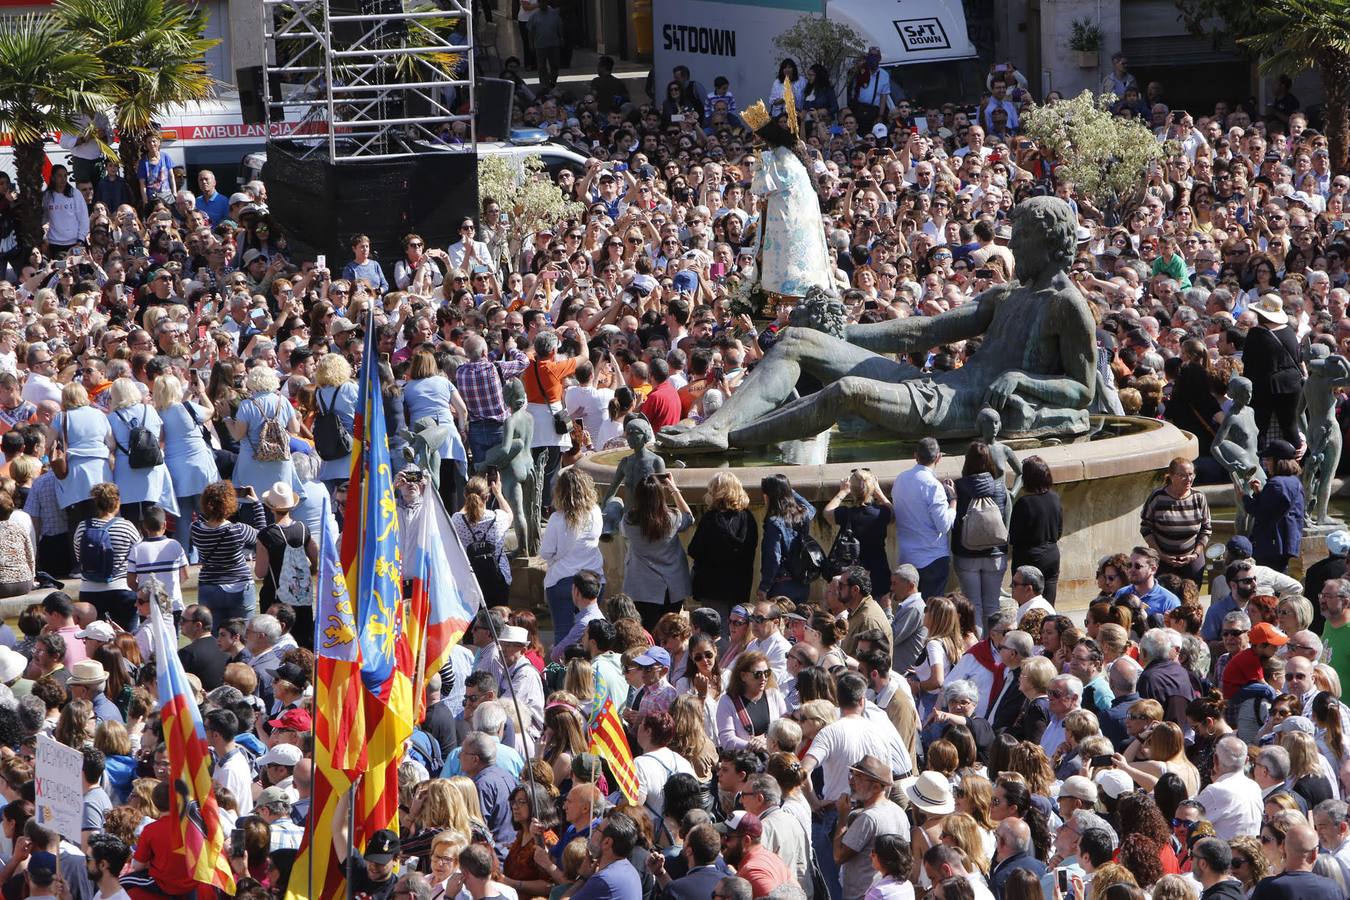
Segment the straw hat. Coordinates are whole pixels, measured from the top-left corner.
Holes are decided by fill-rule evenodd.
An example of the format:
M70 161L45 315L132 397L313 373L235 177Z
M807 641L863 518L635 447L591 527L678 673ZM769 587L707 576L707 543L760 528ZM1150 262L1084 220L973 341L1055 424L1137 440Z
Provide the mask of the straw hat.
M267 490L263 494L261 499L265 505L274 510L292 510L298 505L298 499L293 489L286 482L276 482Z
M953 812L955 808L954 797L949 779L940 773L932 771L925 771L919 776L903 779L900 784L910 802L917 808L931 814L948 814Z
M1257 301L1249 307L1258 317L1276 325L1283 325L1288 323L1288 316L1283 309L1283 299L1277 294L1264 294Z

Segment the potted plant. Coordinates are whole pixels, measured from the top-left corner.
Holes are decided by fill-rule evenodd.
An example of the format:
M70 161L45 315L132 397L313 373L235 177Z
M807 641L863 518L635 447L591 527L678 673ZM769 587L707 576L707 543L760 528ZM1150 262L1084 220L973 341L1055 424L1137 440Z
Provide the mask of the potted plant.
M1073 21L1069 45L1078 66L1082 68L1095 68L1098 64L1099 55L1104 43L1104 34L1097 24L1086 18Z

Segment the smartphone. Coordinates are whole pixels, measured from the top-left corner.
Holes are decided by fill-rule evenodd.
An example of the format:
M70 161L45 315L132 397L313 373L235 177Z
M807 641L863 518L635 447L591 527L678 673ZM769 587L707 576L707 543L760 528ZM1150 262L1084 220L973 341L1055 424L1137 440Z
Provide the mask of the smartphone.
M671 115L670 120L673 123L683 123L685 120L685 115L677 113Z
M1070 880L1070 873L1068 869L1064 868L1060 868L1056 870L1056 875L1059 889L1062 896L1066 897L1070 896L1071 889Z
M326 268L326 254L317 254L315 262L317 268L324 269Z
M710 276L715 279L723 277L726 272L726 265L723 263L717 262L710 265Z
M423 470L411 468L404 471L403 474L405 481L411 483L422 483L424 476Z
M1330 223L1330 230L1335 231L1341 231L1345 229L1345 221L1335 220Z
M230 835L230 855L233 857L240 857L244 856L246 852L245 843L245 833L243 828L232 828Z
M250 313L250 318L256 321L264 319L266 315L266 311L261 308L254 308Z
M976 278L988 279L992 279L993 275L993 272L991 268L978 268L973 271Z
M626 163L617 163L612 166L612 170L618 172L623 172L627 171L629 167Z
M480 474L491 483L492 482L497 480L499 476L499 471L497 466L493 465L484 465L479 471Z
M1094 755L1089 762L1094 769L1098 768L1111 767L1115 767L1114 756L1111 754Z
M721 366L715 366L711 368L710 373L711 378L715 381L721 381L724 377L724 368Z
M83 247L77 245L70 248L69 253L70 257L71 256L77 257L82 255L84 251Z

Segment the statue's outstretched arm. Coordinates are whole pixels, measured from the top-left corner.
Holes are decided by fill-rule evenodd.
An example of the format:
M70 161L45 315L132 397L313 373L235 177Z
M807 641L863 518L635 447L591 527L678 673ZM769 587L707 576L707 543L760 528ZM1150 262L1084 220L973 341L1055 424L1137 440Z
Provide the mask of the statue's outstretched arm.
M1000 286L986 291L976 298L938 316L914 316L872 324L849 325L845 336L849 342L873 352L904 354L922 351L944 344L976 337L985 333L993 319L996 304L1012 290L1007 286Z

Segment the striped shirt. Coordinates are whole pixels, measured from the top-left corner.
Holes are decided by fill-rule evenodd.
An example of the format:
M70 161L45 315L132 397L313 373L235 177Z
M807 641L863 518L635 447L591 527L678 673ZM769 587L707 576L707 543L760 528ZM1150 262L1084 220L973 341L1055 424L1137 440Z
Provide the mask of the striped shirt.
M126 590L127 559L132 547L141 540L138 530L126 518L114 517L105 524L100 522L98 527L106 527L113 558L111 572L84 572L81 561L82 538L93 519L85 519L76 528L74 536L74 550L77 566L81 569L82 583L81 589L93 592L108 590Z
M1204 495L1192 489L1186 497L1179 500L1170 495L1165 488L1158 488L1149 496L1142 508L1140 530L1144 538L1152 537L1159 552L1165 555L1177 555L1191 553L1199 543L1207 544L1212 532L1210 512Z
M38 539L68 533L67 517L60 505L57 493L58 478L49 469L37 478L30 489L23 509L37 524L39 531Z
M239 514L251 518L253 524L228 521L217 527L210 526L200 519L194 521L191 531L193 545L198 551L201 564L198 584L231 585L252 581L254 576L245 554L246 549L251 552L257 541L258 531L266 525L261 503L242 503L239 508Z

